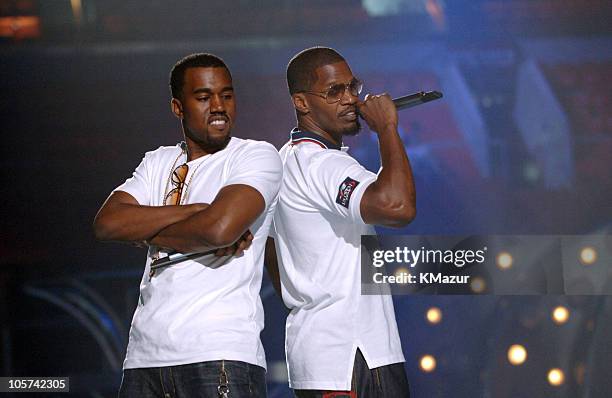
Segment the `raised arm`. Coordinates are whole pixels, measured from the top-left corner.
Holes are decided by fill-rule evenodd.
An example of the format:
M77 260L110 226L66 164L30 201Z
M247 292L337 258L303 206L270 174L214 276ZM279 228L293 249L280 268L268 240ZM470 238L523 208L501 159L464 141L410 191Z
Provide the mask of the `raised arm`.
M102 206L95 217L93 227L96 238L102 241L116 241L132 243L140 243L150 239L156 235L163 229L170 225L185 219L208 207L208 204L196 204L177 206L147 206L139 205L136 199L131 195L122 191L114 191Z
M201 252L216 248L228 246L237 241L247 230L265 209L265 201L262 195L254 188L248 185L240 184L226 186L221 189L210 206L164 228L149 241L153 244L162 247L170 248L184 253L195 252Z
M381 169L375 182L368 186L360 202L360 209L363 220L367 223L392 227L403 227L412 221L416 214L416 193L410 164L402 141L397 131L398 121L396 108L389 96L386 94L378 96L366 96L365 101L358 104L360 113L372 130L378 135L381 161Z

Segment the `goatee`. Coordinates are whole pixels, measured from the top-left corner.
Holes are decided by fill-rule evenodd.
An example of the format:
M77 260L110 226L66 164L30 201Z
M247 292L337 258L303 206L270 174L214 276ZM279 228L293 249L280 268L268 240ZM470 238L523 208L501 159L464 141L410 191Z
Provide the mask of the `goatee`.
M342 135L350 136L354 136L358 134L361 130L361 125L359 121L359 119L356 119L354 123L351 127L348 127L342 131Z
M184 126L185 135L189 138L203 150L208 153L213 153L219 151L223 149L227 146L231 139L231 131L226 136L222 137L213 137L209 136L205 139L201 139L198 135L193 132L185 125Z

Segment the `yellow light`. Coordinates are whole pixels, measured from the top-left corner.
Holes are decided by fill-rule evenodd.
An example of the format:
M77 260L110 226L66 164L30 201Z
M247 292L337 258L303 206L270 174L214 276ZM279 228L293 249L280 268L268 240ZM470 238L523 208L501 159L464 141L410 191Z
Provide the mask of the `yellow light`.
M83 15L82 2L81 0L70 0L73 13L73 16L77 25L81 25Z
M429 308L426 314L426 317L428 321L432 324L437 324L441 322L442 318L442 313L440 309L436 307L433 307Z
M566 322L569 318L569 311L566 307L562 306L557 306L553 311L552 313L552 317L553 321L557 324L562 324Z
M527 357L527 351L523 346L518 344L513 344L515 345L510 346L507 354L508 360L511 364L516 366L524 363Z
M485 290L486 286L486 284L483 278L479 277L473 277L470 282L470 286L471 290L475 293L481 293Z
M513 264L513 258L511 254L507 252L503 251L498 254L496 259L497 265L500 269L505 270L511 268Z
M564 375L563 371L557 368L554 368L548 371L548 381L551 385L555 386L559 386L564 383Z
M597 253L595 249L592 247L588 246L583 248L582 248L580 252L580 261L585 265L590 265L596 262L597 260Z
M422 371L429 373L434 371L436 367L436 359L431 355L428 354L421 357L419 364Z
M397 268L394 274L396 278L398 278L406 276L406 277L410 275L409 269L404 267L401 267ZM405 282L400 282L403 283L407 283L407 279Z

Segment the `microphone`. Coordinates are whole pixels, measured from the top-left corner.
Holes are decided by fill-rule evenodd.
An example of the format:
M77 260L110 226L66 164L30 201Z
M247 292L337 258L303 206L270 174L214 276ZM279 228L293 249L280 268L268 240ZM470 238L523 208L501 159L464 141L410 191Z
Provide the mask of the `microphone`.
M422 91L417 93L399 97L392 100L395 105L397 110L401 110L409 108L435 100L439 99L443 97L442 93L438 91L434 91L424 92Z
M413 107L419 105L442 98L443 94L438 91L433 91L425 92L421 91L416 93L399 97L392 100L397 110L401 110ZM357 107L356 112L362 118L364 117L359 113L359 109Z
M152 261L150 265L150 270L152 271L172 265L187 260L195 260L200 258L204 256L213 254L217 251L215 250L199 253L186 253L174 252L165 257Z

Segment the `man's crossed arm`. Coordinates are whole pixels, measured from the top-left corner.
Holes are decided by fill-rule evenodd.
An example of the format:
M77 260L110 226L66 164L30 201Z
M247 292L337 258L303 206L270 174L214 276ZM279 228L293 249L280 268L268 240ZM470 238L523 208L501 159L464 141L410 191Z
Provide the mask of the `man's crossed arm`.
M139 205L135 198L125 192L117 191L110 195L96 216L93 225L96 238L103 241L119 241L139 244L143 242L185 253L201 252L222 248L217 254L232 254L235 250L237 254L249 246L253 236L247 231L250 226L265 209L264 197L253 187L241 184L227 186L221 189L211 204L194 204L175 206L147 206ZM236 242L239 246L233 246Z

